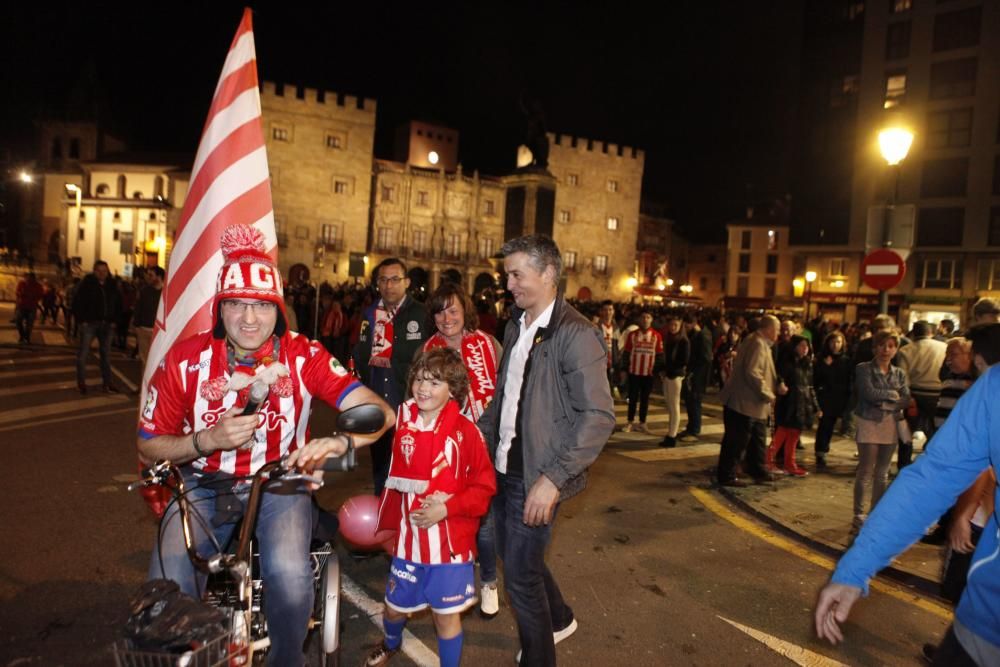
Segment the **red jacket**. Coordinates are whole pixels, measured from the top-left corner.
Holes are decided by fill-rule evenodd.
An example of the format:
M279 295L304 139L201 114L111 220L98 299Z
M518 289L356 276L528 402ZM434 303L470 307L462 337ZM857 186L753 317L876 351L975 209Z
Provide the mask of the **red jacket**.
M461 414L457 402L450 400L437 419L441 427L433 434L434 452L426 459L434 460L439 452L444 451L446 441L451 441L458 453L453 453L452 460L458 463L457 469L452 465L429 479L425 490L417 494L403 492L388 487L382 492L377 530L398 530L403 519L403 504L409 496L411 507L419 505L420 499L440 491L452 496L446 503L447 515L439 524L450 545L452 554L476 554L476 538L481 518L488 510L490 501L496 490L496 476L481 433L475 425ZM415 421L417 412L415 402L411 399L400 405L393 447L393 457L398 465L401 456L400 427L404 420ZM390 476L396 468L390 467ZM394 548L394 552L398 550L398 543Z
M44 286L40 283L36 281L29 281L23 278L18 284L16 288L16 307L26 309L34 310L38 305L44 294Z

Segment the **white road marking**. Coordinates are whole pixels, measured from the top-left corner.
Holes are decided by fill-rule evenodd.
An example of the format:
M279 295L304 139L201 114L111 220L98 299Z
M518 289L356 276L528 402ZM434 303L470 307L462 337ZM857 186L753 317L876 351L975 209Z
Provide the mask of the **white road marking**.
M22 385L15 387L0 389L0 397L5 396L21 395L46 391L73 389L77 389L77 384L75 380L70 381L65 381L26 385ZM87 381L87 387L101 388L101 383L98 378L96 382Z
M119 405L124 401L130 401L127 397L117 394L88 398L84 398L37 406L8 410L0 413L0 424L30 419L35 419L32 425L38 425L37 417L64 414L71 411L79 411L113 405ZM86 414L75 418L91 416Z
M29 362L34 363L56 361L72 362L75 369L75 355L52 355L33 357L27 357L22 354L0 355L0 366L7 366L24 365Z
M720 616L716 617L760 642L772 650L798 665L805 667L848 667L847 665L784 640Z
M720 445L716 443L669 448L662 448L632 451L617 451L620 455L645 462L671 461L713 456L718 456Z
M32 377L52 375L63 375L70 374L75 377L76 367L74 362L72 366L57 368L45 368L36 370L23 368L16 371L0 372L0 380L13 380L26 377Z
M70 421L76 421L130 412L137 413L137 408L134 406L129 406L120 409L97 412L91 412L83 414L54 418L46 420L36 421L10 426L0 427L0 432L12 431L16 430L32 428L58 423Z
M381 631L383 627L383 621L382 617L383 605L375 601L364 592L359 585L342 573L341 578L341 588L345 598L367 615L376 627ZM404 629L403 636L402 651L420 667L437 667L439 663L438 656L409 631Z

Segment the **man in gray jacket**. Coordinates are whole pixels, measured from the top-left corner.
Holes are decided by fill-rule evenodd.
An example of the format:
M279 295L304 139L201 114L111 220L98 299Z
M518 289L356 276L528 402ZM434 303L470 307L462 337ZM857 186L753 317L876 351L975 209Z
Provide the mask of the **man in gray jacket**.
M584 490L586 470L601 452L614 427L613 403L606 378L607 356L599 330L568 304L558 291L562 254L549 237L534 235L508 241L502 248L507 285L517 304L505 333L496 396L479 421L497 471L497 494L493 501L498 552L503 560L506 593L516 614L522 651L517 656L519 663L534 666L556 665L554 644L574 633L578 624L543 559L559 503Z
M744 457L743 470L758 482L771 481L772 475L766 470L764 461L767 419L776 396L787 394L788 388L779 381L770 349L778 339L779 321L773 316L765 315L760 320L756 330L739 345L731 376L718 396L724 407L724 430L717 471L718 483L725 486L743 487L748 484L736 476L736 467Z

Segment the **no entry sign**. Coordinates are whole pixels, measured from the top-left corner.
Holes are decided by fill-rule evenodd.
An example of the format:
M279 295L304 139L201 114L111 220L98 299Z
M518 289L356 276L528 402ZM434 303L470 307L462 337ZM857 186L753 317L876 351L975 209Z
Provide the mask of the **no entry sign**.
M862 262L862 280L869 287L876 290L889 290L899 285L905 275L906 266L902 257L894 251L887 249L877 249L868 254Z

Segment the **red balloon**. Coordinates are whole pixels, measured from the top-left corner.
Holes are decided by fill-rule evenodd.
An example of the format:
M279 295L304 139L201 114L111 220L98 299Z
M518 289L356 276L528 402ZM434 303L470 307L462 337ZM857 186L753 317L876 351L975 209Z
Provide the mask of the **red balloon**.
M360 495L349 498L338 511L339 529L341 536L347 541L359 548L372 549L382 548L383 543L394 540L397 531L386 530L376 531L379 507L379 497L372 495Z

